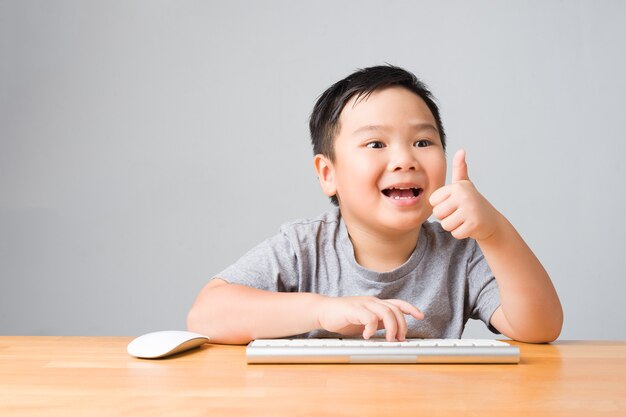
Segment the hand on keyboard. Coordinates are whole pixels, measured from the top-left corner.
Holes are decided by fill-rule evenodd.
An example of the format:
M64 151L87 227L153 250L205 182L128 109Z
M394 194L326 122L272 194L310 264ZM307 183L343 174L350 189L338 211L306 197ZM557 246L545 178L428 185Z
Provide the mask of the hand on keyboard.
M319 306L318 320L320 328L346 336L353 336L362 335L364 339L368 339L374 335L377 330L385 328L386 341L401 341L405 340L407 329L405 315L410 315L419 320L423 319L424 315L416 307L405 301L394 299L383 300L373 297L324 297L320 302Z

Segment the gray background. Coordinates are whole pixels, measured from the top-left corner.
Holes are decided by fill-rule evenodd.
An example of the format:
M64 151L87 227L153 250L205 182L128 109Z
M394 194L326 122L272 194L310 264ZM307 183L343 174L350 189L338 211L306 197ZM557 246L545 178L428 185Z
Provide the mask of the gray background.
M160 329L184 328L187 311L204 282L290 219L316 216L329 206L315 179L306 121L316 98L327 86L358 68L388 62L412 70L430 86L439 102L449 139L449 157L460 147L467 149L470 176L484 195L511 220L549 270L565 308L564 339L626 338L623 314L625 206L626 55L626 3L619 1L531 1L527 2L221 1L0 1L0 334L49 335L132 335ZM466 336L491 335L476 321L466 330Z

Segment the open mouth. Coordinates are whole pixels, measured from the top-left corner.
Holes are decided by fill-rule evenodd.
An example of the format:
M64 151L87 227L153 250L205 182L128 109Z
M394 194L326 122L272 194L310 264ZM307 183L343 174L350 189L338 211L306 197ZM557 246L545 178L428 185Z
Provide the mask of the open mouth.
M393 187L382 190L382 193L386 196L393 199L400 200L405 200L417 198L423 191L423 189L410 187L411 188L404 188Z

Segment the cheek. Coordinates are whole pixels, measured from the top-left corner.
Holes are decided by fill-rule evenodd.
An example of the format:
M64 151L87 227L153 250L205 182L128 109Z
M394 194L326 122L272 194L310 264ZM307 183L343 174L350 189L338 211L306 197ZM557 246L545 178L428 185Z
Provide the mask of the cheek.
M350 162L350 163L345 172L349 174L345 176L355 185L360 184L361 187L371 186L373 183L375 186L378 174L376 161L366 158L353 157Z
M446 163L444 159L440 161L434 161L429 168L430 175L430 185L433 190L439 189L445 185L446 177Z
M439 174L435 183L438 189L444 186L446 182L446 172L445 167Z

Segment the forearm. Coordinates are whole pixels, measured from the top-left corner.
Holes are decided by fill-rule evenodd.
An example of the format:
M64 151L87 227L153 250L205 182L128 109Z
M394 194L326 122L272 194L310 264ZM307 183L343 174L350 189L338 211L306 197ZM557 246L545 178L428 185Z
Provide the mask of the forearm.
M190 330L207 335L213 343L244 344L256 338L271 338L282 337L304 333L313 330L319 326L314 306L321 296L316 294L308 293L279 293L260 290L246 286L224 283L220 285L214 285L210 283L200 293L188 316L187 325Z
M561 330L563 318L562 308L558 296L549 276L539 261L515 229L504 216L499 216L498 232L492 236L478 243L498 283L500 293L502 312L506 321L498 330L510 337L520 341L537 342L548 342L557 338Z

